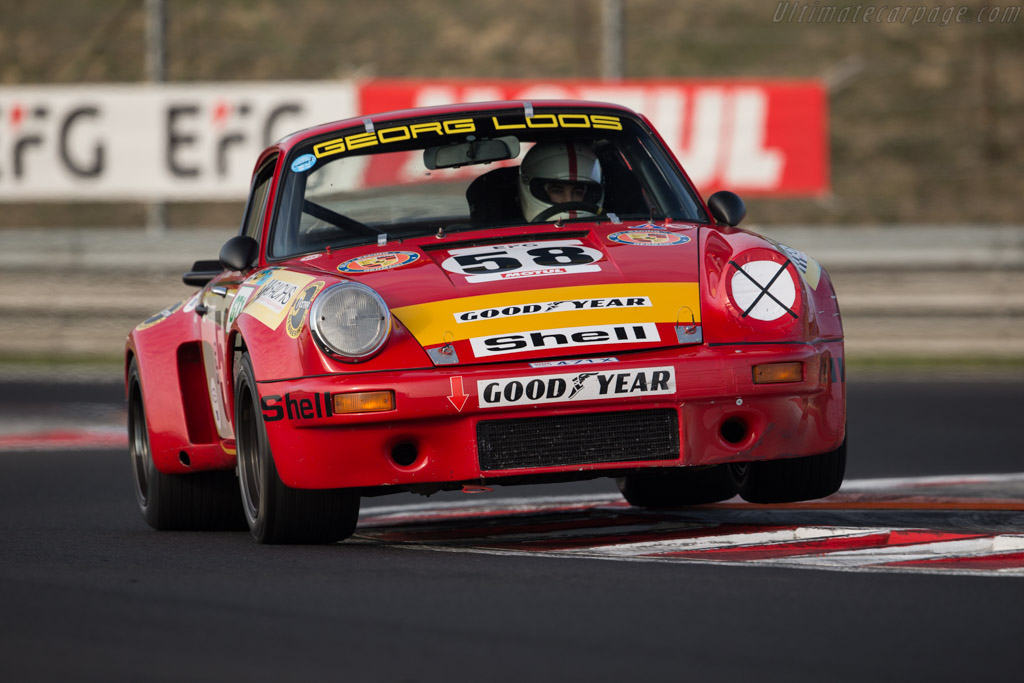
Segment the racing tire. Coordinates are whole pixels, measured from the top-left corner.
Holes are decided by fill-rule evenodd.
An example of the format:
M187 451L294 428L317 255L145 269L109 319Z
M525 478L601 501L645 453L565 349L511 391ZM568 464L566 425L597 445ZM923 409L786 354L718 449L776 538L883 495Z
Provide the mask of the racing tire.
M157 469L152 457L142 386L137 361L133 358L128 372L128 428L131 471L136 500L143 517L152 528L159 530L244 530L246 526L241 510L240 497L234 475L231 471L210 471L185 474L164 474Z
M239 486L244 514L252 535L258 542L266 544L324 544L338 542L352 535L357 524L360 502L358 491L351 489L297 489L286 486L279 477L269 443L264 419L260 407L254 372L248 354L243 354L238 364L235 375L235 427Z
M846 438L836 450L818 455L776 460L731 464L730 469L740 497L749 502L765 504L784 503L823 498L836 492L840 487L844 478L847 450Z
M704 504L716 502L730 498L736 494L736 488L726 464L712 467L699 468L660 469L635 473L616 479L619 489L625 499L633 506L652 508L664 508Z

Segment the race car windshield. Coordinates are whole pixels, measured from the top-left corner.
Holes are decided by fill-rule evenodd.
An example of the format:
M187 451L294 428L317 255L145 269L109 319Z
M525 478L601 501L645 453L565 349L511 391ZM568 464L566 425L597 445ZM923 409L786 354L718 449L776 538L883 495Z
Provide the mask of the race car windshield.
M558 142L590 149L600 162L602 187L585 193L582 201L557 206L576 206L566 220L609 220L609 213L621 220L660 218L707 223L707 217L663 149L638 122L616 110L541 110L528 120L522 111L480 112L439 119L419 119L390 123L373 130L346 128L296 147L287 159L270 251L271 258L279 259L322 250L377 243L382 234L389 240L433 234L528 224L519 196L519 166L527 152L537 143ZM534 223L549 220L550 216L534 216Z

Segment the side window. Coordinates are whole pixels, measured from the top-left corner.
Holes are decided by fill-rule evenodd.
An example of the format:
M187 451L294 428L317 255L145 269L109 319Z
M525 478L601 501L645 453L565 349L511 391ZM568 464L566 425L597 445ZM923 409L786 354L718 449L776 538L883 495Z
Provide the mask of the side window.
M270 162L263 167L257 175L246 211L245 221L242 227L242 234L249 236L259 241L264 218L266 212L270 185L273 173L274 163Z

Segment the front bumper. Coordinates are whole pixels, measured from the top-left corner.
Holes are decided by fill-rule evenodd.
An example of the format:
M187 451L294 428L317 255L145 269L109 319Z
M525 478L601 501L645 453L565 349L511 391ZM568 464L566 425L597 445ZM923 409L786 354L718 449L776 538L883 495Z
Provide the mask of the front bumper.
M295 488L389 487L428 487L432 484L478 483L550 475L553 480L642 467L698 466L810 455L832 451L843 441L845 426L845 390L842 340L809 344L764 344L706 346L623 354L610 363L535 368L526 362L309 377L258 383L271 447L281 481ZM529 428L531 418L578 415L601 425L600 413L621 421L625 411L673 411L676 415L678 452L661 452L653 460L624 448L621 460L604 454L597 463L583 458L545 460L505 467L488 458L482 468L478 449L478 425L483 421L522 421ZM395 410L374 413L328 414L327 399L334 393L394 390ZM803 362L803 380L781 384L754 384L753 365L789 361ZM595 373L584 380L575 400L567 401L576 375ZM573 449L562 442L562 451Z

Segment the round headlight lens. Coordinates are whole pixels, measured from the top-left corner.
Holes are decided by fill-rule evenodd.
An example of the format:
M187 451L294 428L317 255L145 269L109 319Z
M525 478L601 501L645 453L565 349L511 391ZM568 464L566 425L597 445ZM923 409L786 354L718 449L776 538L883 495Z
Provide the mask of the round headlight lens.
M369 357L383 346L391 330L391 316L388 307L377 293L368 287L355 283L341 283L325 289L313 302L310 314L314 336L324 349L344 357L357 360Z

